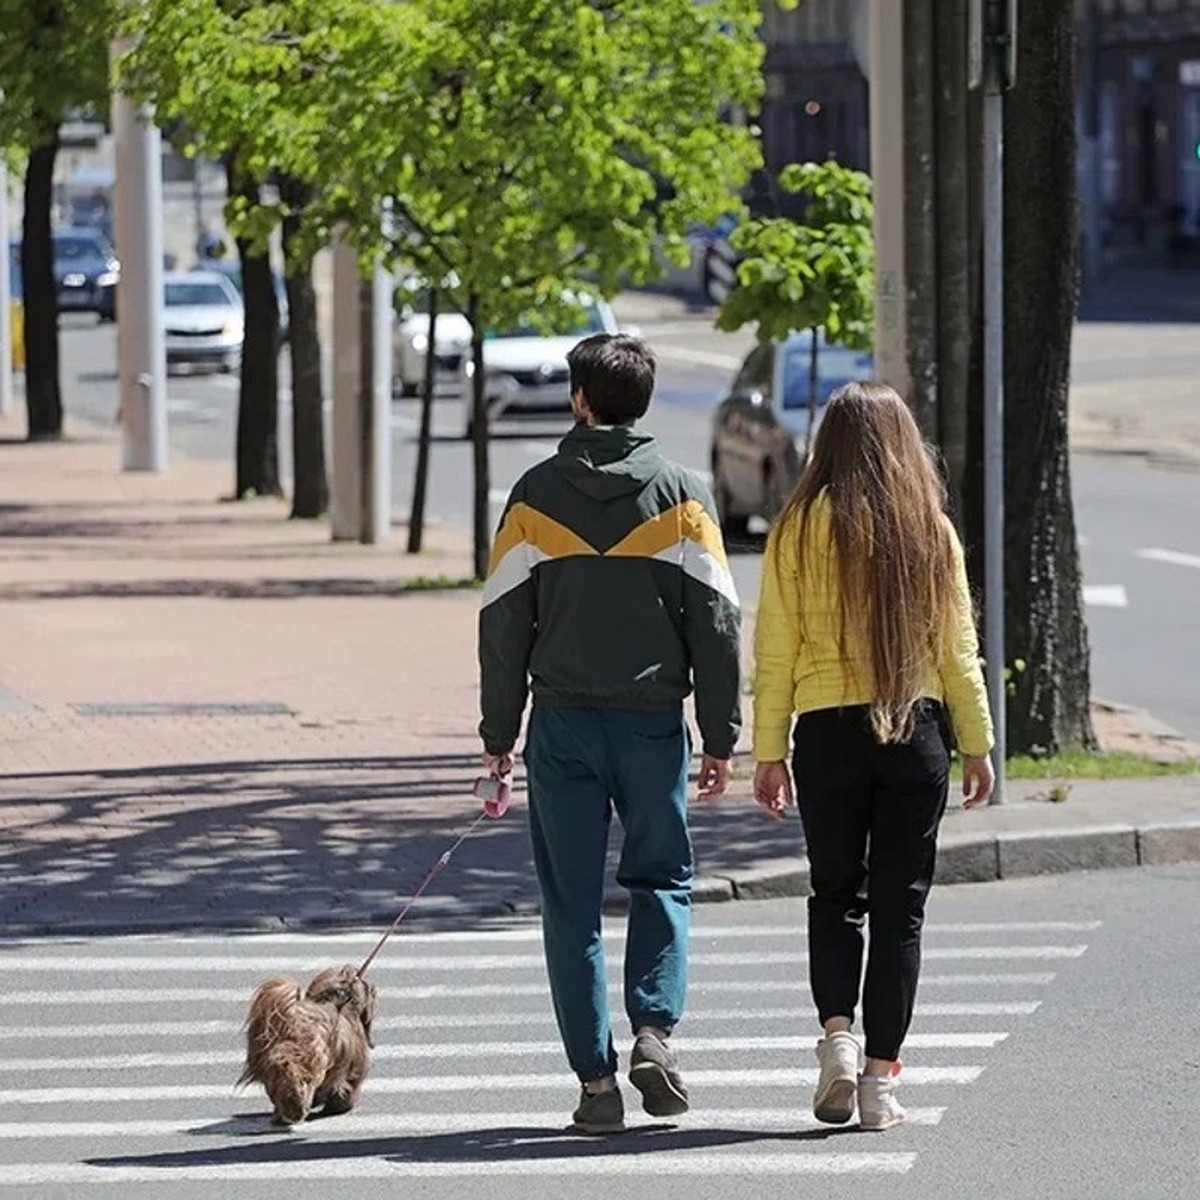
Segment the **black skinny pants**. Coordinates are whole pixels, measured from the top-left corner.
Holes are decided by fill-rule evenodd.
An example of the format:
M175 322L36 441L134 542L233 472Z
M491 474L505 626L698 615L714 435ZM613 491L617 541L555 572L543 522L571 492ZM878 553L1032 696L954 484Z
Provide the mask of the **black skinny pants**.
M822 710L800 715L795 726L793 764L797 801L806 839L813 893L808 902L808 934L811 989L822 1025L834 1015L853 1019L861 991L864 920L869 917L869 945L862 1001L866 1055L883 1060L897 1060L911 1020L919 972L925 902L934 872L937 830L947 801L949 761L941 705L923 701L911 741L902 745L878 745L871 731L867 708L859 706Z

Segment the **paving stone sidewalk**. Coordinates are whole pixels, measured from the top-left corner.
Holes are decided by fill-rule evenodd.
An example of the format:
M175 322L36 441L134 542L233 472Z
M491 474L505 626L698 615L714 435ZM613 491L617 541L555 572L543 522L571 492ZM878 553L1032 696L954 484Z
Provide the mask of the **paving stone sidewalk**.
M474 624L479 595L462 583L470 572L469 546L456 530L434 527L421 557L404 555L402 531L385 546L333 545L326 524L289 522L280 502L222 503L227 473L208 464L180 463L163 476L121 473L112 437L80 435L56 445L21 445L15 422L0 425L0 934L379 923L389 920L437 858L480 811L469 790L477 772ZM1003 807L947 816L941 863L943 878L962 880L1200 857L1200 785L1192 776L1073 785L1066 803L1051 803L1049 784L1015 786ZM743 759L728 800L693 814L701 900L804 893L806 886L798 821L775 823L759 815L748 798L749 764ZM419 904L418 916L459 921L534 910L535 898L522 795L507 817L478 827ZM1110 715L1110 733L1168 749L1157 731L1120 712Z

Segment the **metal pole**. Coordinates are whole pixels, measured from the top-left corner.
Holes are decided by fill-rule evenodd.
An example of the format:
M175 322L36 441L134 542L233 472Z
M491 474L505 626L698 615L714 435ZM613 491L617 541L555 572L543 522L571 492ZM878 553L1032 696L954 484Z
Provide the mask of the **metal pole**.
M1100 172L1099 53L1099 19L1098 0L1087 0L1083 10L1084 24L1081 39L1079 92L1081 98L1082 118L1079 142L1081 183L1082 273L1086 284L1094 284L1099 276L1102 258L1101 230L1102 204Z
M124 470L164 471L167 463L166 361L163 316L163 241L160 131L152 122L149 108L118 92L113 96L113 123L116 161L114 231L121 268L117 297L118 324L117 337L119 408L123 436L122 461ZM114 60L129 48L129 42L118 42L111 47Z
M370 417L372 427L369 508L364 525L365 541L374 543L386 540L391 532L392 488L392 435L391 424L393 359L392 346L393 318L392 274L380 262L376 263L372 278L372 367Z
M999 34L1002 27L998 11L1001 5L991 4L991 34L985 46L984 86L982 124L983 148L983 369L985 636L988 692L995 732L994 764L997 779L992 803L1003 801L1006 757L1005 543L1004 445L1004 345L1003 92L1007 79Z
M9 246L10 234L8 180L7 165L0 156L0 416L12 415L15 406L13 376L13 343L12 336L10 275L11 267Z
M905 226L904 5L893 0L871 0L868 12L870 147L874 200L873 232L875 252L875 279L874 368L876 376L907 397L910 391Z

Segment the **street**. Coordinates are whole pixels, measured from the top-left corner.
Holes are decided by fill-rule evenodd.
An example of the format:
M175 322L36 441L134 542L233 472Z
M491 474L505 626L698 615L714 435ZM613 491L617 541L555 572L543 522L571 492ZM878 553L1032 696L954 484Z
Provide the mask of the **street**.
M0 1074L0 1192L28 1200L185 1197L296 1197L350 1184L362 1196L461 1196L466 1188L487 1199L547 1194L556 1176L578 1197L756 1198L773 1193L951 1200L967 1195L1018 1200L1172 1200L1194 1195L1200 1096L1189 1083L1199 1031L1194 1000L1194 964L1200 955L1199 867L1180 867L934 889L922 984L903 1076L910 1125L882 1136L815 1126L809 1112L816 1024L806 998L802 900L700 906L696 911L690 1008L677 1041L694 1111L674 1125L645 1118L627 1086L627 1135L591 1140L564 1131L576 1094L553 1028L536 925L520 922L462 932L401 932L371 968L382 995L375 1064L359 1112L282 1132L271 1129L263 1094L232 1088L242 1060L240 1021L251 990L267 973L299 974L339 961L361 961L376 932L8 941L1 948L9 985ZM609 924L610 975L619 981L620 927ZM617 1021L618 1046L628 1051L628 1031Z
M1200 548L1196 524L1200 478L1194 468L1113 455L1076 454L1074 461L1076 513L1081 540L1092 651L1093 693L1102 698L1142 708L1191 738L1200 737L1200 693L1195 686L1195 664L1200 661L1200 606L1196 604ZM748 334L717 334L702 317L639 324L660 355L658 398L645 423L670 455L697 471L708 471L710 416L713 404L751 339ZM1084 324L1078 328L1074 370L1085 404L1098 395L1111 410L1119 384L1125 388L1124 411L1153 411L1127 398L1164 392L1176 400L1191 388L1194 354L1186 349L1183 326L1123 326ZM172 454L230 463L231 487L238 386L234 375L173 375L167 387ZM64 319L63 350L66 403L71 416L111 426L114 416L115 331L82 316ZM428 516L467 529L471 510L471 448L461 437L465 417L460 399L447 398L437 401ZM500 426L492 444L492 498L495 514L521 472L552 451L564 422L538 426ZM400 520L407 516L416 454L417 401L399 399L393 404L394 510ZM754 604L761 556L754 550L734 554L734 573L745 604ZM289 473L290 400L285 385L280 416L280 456L285 478ZM281 382L287 383L287 355L281 361Z

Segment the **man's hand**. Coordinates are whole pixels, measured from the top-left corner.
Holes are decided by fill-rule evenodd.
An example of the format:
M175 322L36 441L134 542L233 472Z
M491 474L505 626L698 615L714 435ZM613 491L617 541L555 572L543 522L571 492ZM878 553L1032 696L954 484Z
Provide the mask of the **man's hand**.
M964 797L964 808L970 809L987 803L993 793L995 782L995 773L989 757L963 756L963 777L962 790Z
M778 820L784 819L787 809L793 806L794 802L792 783L786 763L782 761L768 761L757 764L754 781L754 799L769 815Z
M502 778L512 774L514 767L514 755L510 751L496 756L485 752L482 757L485 770L494 778Z
M726 759L719 759L706 754L702 756L698 779L699 785L699 800L705 801L717 798L725 793L730 778L731 768L730 761Z

